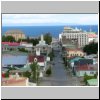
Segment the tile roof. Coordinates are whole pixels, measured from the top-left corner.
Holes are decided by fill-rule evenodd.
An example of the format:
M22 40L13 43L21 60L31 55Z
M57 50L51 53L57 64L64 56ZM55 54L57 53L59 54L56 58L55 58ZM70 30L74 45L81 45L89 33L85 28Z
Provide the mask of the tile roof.
M40 56L33 55L29 55L28 59L29 57L29 62L33 62L35 57L36 59L37 57L38 62L44 62L44 56L40 55Z
M78 71L87 71L94 70L94 67L87 65L82 65L74 68Z
M14 42L2 42L3 45L15 46L20 46L20 43Z
M96 38L97 36L97 35L92 33L87 35L89 36L87 37L92 38Z

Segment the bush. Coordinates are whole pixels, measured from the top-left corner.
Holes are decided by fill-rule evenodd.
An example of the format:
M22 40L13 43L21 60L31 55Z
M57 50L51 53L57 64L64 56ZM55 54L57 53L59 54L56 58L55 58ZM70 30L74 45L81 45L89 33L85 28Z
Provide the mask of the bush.
M51 67L49 67L46 71L46 75L50 76L52 72L51 69Z
M89 76L85 73L84 77L84 81L87 85L87 80L91 79L95 79L97 77L94 73L94 76Z
M26 77L30 78L31 74L31 73L27 71L23 73L23 76Z
M5 74L5 77L8 78L9 76L9 72L8 70Z

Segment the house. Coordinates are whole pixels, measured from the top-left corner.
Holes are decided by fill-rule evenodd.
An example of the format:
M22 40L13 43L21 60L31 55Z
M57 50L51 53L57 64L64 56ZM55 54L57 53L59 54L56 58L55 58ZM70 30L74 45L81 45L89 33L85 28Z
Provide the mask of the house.
M2 77L1 85L4 86L28 86L29 85L29 81L28 78L24 77L16 77L15 75L11 75L9 76L11 77L7 78Z
M22 67L26 65L27 63L28 58L27 55L3 55L2 58L2 67Z
M26 50L31 51L32 51L33 47L33 44L31 43L24 42L20 42L20 46L24 47Z
M94 42L98 42L98 37L95 33L91 32L89 32L88 35L88 41L89 43Z
M91 64L92 66L93 62L93 59L86 59L82 58L84 59L79 59L79 60L74 62L74 66L81 65Z
M79 60L80 59L85 59L80 57L79 57L75 57L71 59L70 59L68 63L69 63L70 67L74 67L74 62Z
M9 51L10 49L17 50L19 47L20 49L20 43L14 42L2 42L2 51Z
M38 64L43 72L44 70L45 72L46 64L46 58L42 55L39 56L35 55L29 55L28 60L29 65L30 64L34 62L35 58L37 59Z
M76 56L80 57L84 57L85 53L80 49L79 48L75 49L66 48L66 53L68 54L66 54L68 59L75 57L78 57Z
M76 67L75 68L75 72L76 76L81 77L85 75L86 74L89 76L94 76L92 75L96 74L96 69L95 71L93 66L92 68L92 66L87 64L88 65L79 65Z

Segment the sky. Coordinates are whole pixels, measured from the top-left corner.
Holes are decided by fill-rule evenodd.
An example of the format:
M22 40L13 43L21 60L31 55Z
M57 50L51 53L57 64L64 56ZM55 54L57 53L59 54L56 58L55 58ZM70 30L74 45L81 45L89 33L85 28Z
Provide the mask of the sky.
M45 26L61 25L67 25L65 24L70 25L98 25L98 14L2 14L2 26L39 26L43 25L41 26L45 25L43 26L47 25Z

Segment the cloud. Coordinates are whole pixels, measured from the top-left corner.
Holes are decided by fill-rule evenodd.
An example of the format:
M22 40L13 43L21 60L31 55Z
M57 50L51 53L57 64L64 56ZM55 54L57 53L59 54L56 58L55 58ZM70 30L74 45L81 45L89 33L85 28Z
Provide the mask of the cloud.
M2 25L5 26L10 25L8 26L15 25L21 25L19 26L24 25L29 25L42 24L40 25L44 24L42 25L47 24L53 24L51 25L55 24L59 25L64 23L68 23L83 24L98 24L98 15L96 14L3 14L2 17Z

